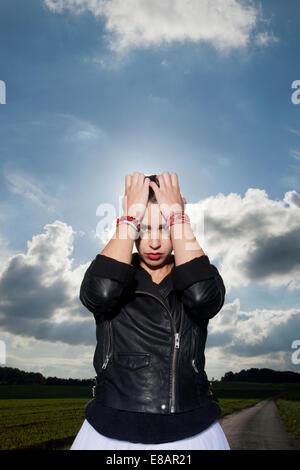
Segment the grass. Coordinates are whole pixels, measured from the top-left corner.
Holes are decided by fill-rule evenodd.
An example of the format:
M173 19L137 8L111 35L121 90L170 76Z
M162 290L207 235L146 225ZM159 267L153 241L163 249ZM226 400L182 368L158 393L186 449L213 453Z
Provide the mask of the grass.
M282 398L277 399L276 402L278 410L280 416L283 420L288 430L289 431L298 438L300 438L300 387L287 387L286 391L282 396Z
M280 399L279 398L276 402L278 409L279 414L285 423L288 430L289 431L298 438L300 438L300 401L295 401Z
M230 414L236 411L256 405L257 403L261 401L261 399L259 398L243 399L233 398L222 398L224 399L219 398L219 405L222 411L220 418L222 418L226 415Z
M61 399L53 398L48 399L2 399L0 402L0 450L7 450L39 445L48 442L47 446L51 448L51 441L59 441L63 439L67 439L71 440L77 434L84 419L84 411L87 400L82 398L65 398Z

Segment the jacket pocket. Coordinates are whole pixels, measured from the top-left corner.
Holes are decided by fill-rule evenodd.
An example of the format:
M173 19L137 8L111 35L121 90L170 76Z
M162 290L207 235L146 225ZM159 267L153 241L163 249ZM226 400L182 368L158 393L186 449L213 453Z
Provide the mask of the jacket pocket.
M137 370L150 365L150 355L149 353L137 352L116 352L115 357L115 361L116 365L132 370Z

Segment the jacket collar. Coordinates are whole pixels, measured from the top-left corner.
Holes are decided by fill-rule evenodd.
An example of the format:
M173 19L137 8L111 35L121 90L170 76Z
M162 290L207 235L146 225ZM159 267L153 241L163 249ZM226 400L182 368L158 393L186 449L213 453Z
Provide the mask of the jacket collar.
M171 274L175 266L175 261L173 253L171 256L174 264L170 273L162 280L160 284L156 284L152 279L151 275L139 264L140 258L139 253L137 252L132 254L131 264L137 268L135 274L135 278L136 284L135 289L143 290L153 294L162 298L168 296L171 291L174 290Z

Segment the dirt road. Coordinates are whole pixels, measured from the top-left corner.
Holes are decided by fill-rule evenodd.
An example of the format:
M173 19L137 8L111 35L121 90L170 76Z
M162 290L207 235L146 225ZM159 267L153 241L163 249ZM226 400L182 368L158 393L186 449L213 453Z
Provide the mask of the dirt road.
M295 438L292 434L287 431L283 421L278 413L276 404L273 398L264 400L253 406L240 411L235 412L219 420L220 423L229 443L231 450L300 450L300 439Z

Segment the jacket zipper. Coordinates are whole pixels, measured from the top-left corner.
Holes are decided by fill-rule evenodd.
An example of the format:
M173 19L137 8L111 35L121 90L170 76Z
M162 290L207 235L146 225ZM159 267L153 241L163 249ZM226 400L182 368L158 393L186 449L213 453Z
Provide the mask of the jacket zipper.
M172 368L172 383L171 406L171 410L170 408L171 413L175 413L175 367L177 351L179 349L180 345L180 336L183 324L183 305L182 303L181 313L181 317L179 330L177 333L176 329L176 325L171 313L165 303L158 297L146 291L140 290L135 290L136 293L141 293L149 295L155 298L162 304L169 314L172 322L174 333L175 338L173 355Z
M196 373L199 373L199 371L197 367L196 368L195 359L196 352L197 338L197 330L193 328L193 337L194 345L193 354L192 365Z
M108 339L106 349L106 354L105 359L102 366L102 369L106 369L107 365L109 361L109 357L110 341L110 320L107 320L106 323L106 330L108 337Z
M196 373L199 373L199 371L195 364L195 360L193 357L192 364L192 365Z

